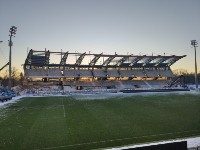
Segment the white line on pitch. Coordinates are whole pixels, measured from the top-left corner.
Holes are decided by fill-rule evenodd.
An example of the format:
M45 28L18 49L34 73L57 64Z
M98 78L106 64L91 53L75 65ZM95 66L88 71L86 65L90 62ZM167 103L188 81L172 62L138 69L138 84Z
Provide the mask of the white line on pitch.
M64 108L63 97L62 100L63 112L64 117L66 117L65 106Z

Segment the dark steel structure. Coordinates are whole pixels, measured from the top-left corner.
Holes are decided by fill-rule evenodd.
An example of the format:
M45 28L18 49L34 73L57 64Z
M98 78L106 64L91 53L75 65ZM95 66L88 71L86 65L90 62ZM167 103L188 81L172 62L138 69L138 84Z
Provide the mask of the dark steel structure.
M53 67L58 68L61 70L65 70L66 68L73 69L80 69L84 68L93 70L94 69L105 69L103 70L112 69L128 69L130 70L134 68L135 69L153 69L155 70L160 69L167 70L171 68L169 67L175 63L175 62L184 57L186 57L186 55L180 56L173 55L169 56L160 56L162 55L154 56L149 56L145 55L141 56L137 55L118 55L116 54L112 55L102 54L104 53L98 54L93 54L81 53L59 52L52 52L48 50L44 51L40 51L34 50L31 49L29 52L24 64L24 70L29 69L40 68L44 68L42 67L48 68ZM50 55L54 55L52 54L61 55L62 55L62 57L59 64L52 63L48 63L50 62ZM89 56L87 55L93 56L93 59L86 65L82 65L82 62L85 56ZM74 64L66 63L67 59L74 56L78 56L78 58ZM108 58L101 64L96 64L97 62L100 58ZM111 63L116 57L118 60L111 64Z
M134 89L156 88L160 88L171 87L171 85L175 86L173 80L174 76L172 72L170 67L177 61L187 56L186 55L180 56L173 55L169 56L165 56L157 55L159 56L139 55L129 55L109 54L99 53L101 54L93 53L85 53L62 52L48 51L50 50L40 51L31 49L28 54L24 64L24 68L25 76L28 82L27 84L40 84L41 82L45 82L53 85L57 84L66 86L70 86L70 88L81 90L90 88L91 89L116 89L121 90L129 88ZM59 57L56 61L54 56Z

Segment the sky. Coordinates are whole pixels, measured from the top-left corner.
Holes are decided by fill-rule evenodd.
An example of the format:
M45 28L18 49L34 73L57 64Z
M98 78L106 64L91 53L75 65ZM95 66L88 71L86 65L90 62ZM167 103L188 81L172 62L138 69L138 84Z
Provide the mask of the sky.
M17 29L16 35L13 39L12 54L12 65L18 69L23 70L22 64L24 64L27 54L27 50L33 49L36 50L45 50L45 48L51 51L61 51L61 49L65 52L77 52L84 53L84 52L113 54L116 52L117 54L152 55L181 55L188 55L171 66L172 70L179 69L185 69L189 72L194 72L194 49L189 42L196 39L200 44L200 0L0 0L0 41L4 41L0 45L0 68L9 61L9 48L8 44L10 27L14 25ZM198 72L200 72L200 54L199 47L197 47Z

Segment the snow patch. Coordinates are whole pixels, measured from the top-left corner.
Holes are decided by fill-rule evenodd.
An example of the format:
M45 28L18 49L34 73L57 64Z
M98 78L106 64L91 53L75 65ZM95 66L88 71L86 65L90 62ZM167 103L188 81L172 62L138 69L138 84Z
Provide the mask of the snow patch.
M12 100L4 101L5 102L0 102L0 108L8 106L10 104L15 103L21 99L22 98L26 96L15 96L17 97L13 97Z
M170 143L177 142L187 141L187 148L196 148L200 146L200 137L196 137L192 138L187 138L174 140L164 141L149 143L142 144L130 146L119 147L117 148L110 148L105 150L120 150L124 149L137 148L142 147L155 145L164 144Z

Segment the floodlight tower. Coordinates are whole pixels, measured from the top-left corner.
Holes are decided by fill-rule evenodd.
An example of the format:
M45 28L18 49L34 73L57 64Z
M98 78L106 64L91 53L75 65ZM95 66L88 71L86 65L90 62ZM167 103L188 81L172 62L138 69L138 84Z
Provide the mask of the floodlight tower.
M11 51L12 53L11 49L13 45L12 39L13 35L15 38L14 34L15 36L17 29L17 27L13 26L12 25L9 31L10 32L9 36L10 36L9 44L8 44L10 48L9 57L9 83L8 88L11 89L11 78L12 80L11 75L11 64L12 66L11 62L11 58L12 54Z
M198 91L198 83L197 70L197 66L196 53L196 49L198 42L195 40L191 40L191 44L194 48L195 54L195 81L196 87L196 91Z

